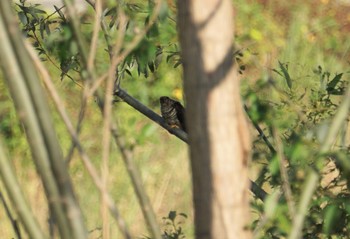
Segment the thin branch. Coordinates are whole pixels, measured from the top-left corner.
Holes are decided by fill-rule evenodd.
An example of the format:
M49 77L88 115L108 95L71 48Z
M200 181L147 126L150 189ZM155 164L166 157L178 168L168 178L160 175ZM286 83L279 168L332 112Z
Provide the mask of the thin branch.
M110 73L109 76L106 87L105 100L106 103L104 108L103 115L103 121L102 146L102 161L101 170L102 180L103 186L105 191L108 191L109 164L110 148L110 140L111 138L110 133L111 111L111 106L113 87L113 78ZM88 71L92 72L93 70L98 38L98 34L100 29L101 24L102 10L102 4L101 0L96 0L95 5L95 19L94 24L92 41L90 47L90 52L87 67ZM101 202L100 209L102 220L102 237L105 239L110 239L110 227L108 211L108 207L106 198L104 198L106 194L101 194L102 199Z
M277 132L277 129L274 129L273 132L277 148L277 153L279 161L279 165L282 181L282 187L284 192L288 207L290 216L292 218L294 218L295 212L295 201L294 203L291 187L289 182L288 175L286 168L288 165L288 161L287 161L283 152L283 145L279 136Z
M252 119L251 121L253 125L256 129L258 131L259 135L263 140L268 147L271 152L272 153L276 153L276 152L275 148L274 148L269 140L259 125L260 124L255 123ZM249 117L250 118L251 118L249 114L249 110L247 106L245 105L244 104L244 108L246 112Z
M114 85L114 80L116 76L116 72L115 68L110 67L108 70L108 75L105 94L104 99L105 104L103 110L103 125L102 150L102 178L104 185L107 191L108 185L109 162L110 148L110 144L111 134L110 125L112 121L112 105ZM119 52L122 47L123 43L125 32L124 24L126 27L126 18L124 12L122 12L121 8L119 8L118 17L121 27L118 35L117 40L113 48L113 52ZM101 209L103 229L102 234L104 238L108 239L110 235L109 234L109 224L108 219L107 208L105 204L105 200L102 200ZM102 11L102 6L99 6L99 1L96 1L95 6L96 15L97 14ZM114 59L116 56L114 53L109 55Z
M155 239L161 239L162 237L160 233L159 225L158 225L155 214L146 192L145 191L141 178L138 176L132 176L131 179L134 188L138 199L140 204L141 209L149 227ZM111 127L111 131L117 145L122 155L123 160L130 175L141 175L135 163L130 152L125 145L124 139L119 136L117 127L114 123Z
M94 81L92 85L89 89L88 94L87 92L87 97L93 96L108 76L108 74L104 74L104 75L100 77L96 80Z
M82 96L81 103L79 111L78 121L76 127L76 131L79 136L82 127L82 123L84 118L87 105L88 96L87 98L88 92L87 87L84 87L84 88ZM73 140L72 140L70 148L69 148L67 156L65 157L65 161L68 165L69 164L71 160L76 146Z

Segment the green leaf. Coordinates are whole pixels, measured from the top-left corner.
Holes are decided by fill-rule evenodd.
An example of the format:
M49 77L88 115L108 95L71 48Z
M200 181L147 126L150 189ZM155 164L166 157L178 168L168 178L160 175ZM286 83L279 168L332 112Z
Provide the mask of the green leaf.
M61 9L54 5L54 7L56 11L59 15L62 20L65 21L66 21L66 19L64 15L61 10Z
M159 17L159 19L162 23L168 16L168 5L166 1L162 1L158 17Z
M176 213L177 215L176 211L170 211L168 217L171 221L174 221L176 217Z
M46 14L46 11L43 10L36 7L40 6L40 4L35 4L35 6L34 7L30 7L31 11L34 13L42 14Z
M327 86L326 90L329 91L333 91L335 88L337 84L338 84L342 77L343 73L339 73L341 74L336 74L334 78L327 84Z
M279 65L284 77L286 80L286 82L290 90L292 87L292 80L288 72L288 65L284 66L283 63L282 64L279 60Z
M264 206L264 211L267 218L271 218L274 215L278 205L279 193L277 190L275 191L267 197Z
M108 9L105 14L105 16L114 15L116 15L117 11L117 7L113 7L109 9Z
M131 70L125 69L125 72L130 76L132 76L132 73L129 71Z
M174 65L173 68L177 68L178 66L182 64L181 60L177 61Z
M47 35L50 35L51 31L49 27L50 22L46 22L45 26L45 30Z
M138 144L140 145L144 144L148 139L149 141L149 139L156 129L157 128L153 125L155 124L147 124L143 127L142 127L141 131L137 140Z
M18 16L20 20L23 25L27 25L28 24L28 20L24 12L23 11L19 11L21 12L18 12Z
M277 157L278 156L274 156L268 166L269 170L271 174L272 175L276 175L278 174L280 170L279 165L279 161Z
M323 227L324 233L329 234L332 232L334 224L337 223L336 220L337 219L338 219L340 212L337 206L333 204L331 205L329 205L325 208L324 219Z
M40 22L40 26L39 29L41 38L44 39L44 34L45 26L45 22Z

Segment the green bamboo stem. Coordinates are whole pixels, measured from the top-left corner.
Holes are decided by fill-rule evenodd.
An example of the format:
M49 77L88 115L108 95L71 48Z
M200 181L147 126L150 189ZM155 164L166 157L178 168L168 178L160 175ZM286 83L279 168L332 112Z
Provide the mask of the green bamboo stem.
M83 221L80 209L74 196L71 182L62 155L60 146L55 132L53 126L48 105L37 75L35 68L26 51L23 40L9 2L1 0L0 4L1 30L0 28L2 42L0 50L3 54L2 65L5 76L18 113L26 129L27 136L38 171L42 178L46 192L50 207L54 214L62 238L86 238L87 234Z
M49 203L50 209L54 211L56 219L59 224L60 232L64 235L69 235L69 233L66 229L66 224L62 212L62 208L58 202L59 200L58 191L55 185L54 178L51 172L50 167L47 161L48 155L43 146L44 142L41 136L34 109L31 103L30 96L26 88L24 77L17 63L17 60L3 23L2 14L0 14L0 37L1 41L0 48L0 52L3 57L1 59L1 64L5 78L6 79L20 119L26 129L26 133L32 150L34 161L41 175L46 193ZM2 4L6 1L1 1L0 4ZM2 7L0 7L1 12Z

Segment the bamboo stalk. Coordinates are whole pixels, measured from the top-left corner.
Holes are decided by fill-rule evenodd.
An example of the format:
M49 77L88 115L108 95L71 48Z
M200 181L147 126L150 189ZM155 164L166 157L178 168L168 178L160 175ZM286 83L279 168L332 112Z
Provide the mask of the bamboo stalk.
M2 43L0 49L2 56L2 65L6 80L16 107L18 115L26 130L27 137L33 156L33 158L44 185L50 208L53 212L56 221L62 238L86 238L87 234L79 206L74 196L73 189L67 169L63 159L61 150L52 122L48 105L37 75L35 68L24 46L23 40L9 2L1 0L0 5L1 30L0 28Z

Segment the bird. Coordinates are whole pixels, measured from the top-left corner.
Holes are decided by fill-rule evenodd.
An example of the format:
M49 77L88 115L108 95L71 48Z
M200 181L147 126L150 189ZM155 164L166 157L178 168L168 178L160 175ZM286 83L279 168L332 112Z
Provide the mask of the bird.
M160 106L161 114L166 123L173 128L179 128L186 132L185 115L185 109L182 105L181 103L166 96L162 96L159 100L160 100Z

